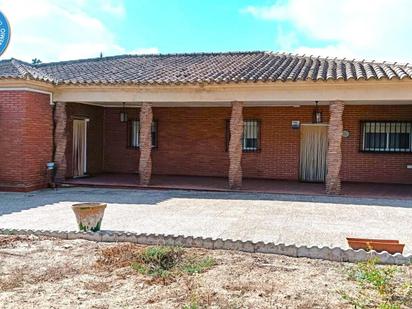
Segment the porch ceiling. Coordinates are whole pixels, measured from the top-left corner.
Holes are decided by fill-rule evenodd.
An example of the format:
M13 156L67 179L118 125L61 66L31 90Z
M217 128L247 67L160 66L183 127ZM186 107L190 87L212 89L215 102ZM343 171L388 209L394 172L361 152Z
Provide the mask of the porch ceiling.
M153 102L152 105L154 107L231 107L231 101L221 102L193 102ZM314 104L314 101L305 100L307 101L270 101L247 101L243 104L247 107L264 107L275 106L282 107L280 106L296 107L312 105ZM345 105L412 105L412 101L392 101L345 101ZM114 108L123 106L123 102L75 102L77 103L105 107L112 107ZM130 108L133 107L139 108L142 104L142 102L126 102L126 107ZM319 101L319 105L329 105L330 101Z
M55 102L76 102L109 106L116 106L122 102L137 106L142 102L150 102L156 106L224 106L234 101L241 101L248 105L259 106L287 105L289 106L313 104L314 100L326 104L331 101L341 100L348 104L412 104L412 82L405 82L401 81L395 82L371 81L354 83L348 82L339 83L330 82L293 83L253 84L244 86L220 86L152 87L67 87L59 88L53 93Z

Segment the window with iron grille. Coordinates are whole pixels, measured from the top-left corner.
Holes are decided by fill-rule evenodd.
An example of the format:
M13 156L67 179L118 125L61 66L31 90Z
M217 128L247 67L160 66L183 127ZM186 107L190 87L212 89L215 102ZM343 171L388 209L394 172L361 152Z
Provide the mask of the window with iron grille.
M368 152L411 152L412 150L411 146L412 130L412 122L390 121L365 121L361 123L362 134L361 143L361 150Z
M260 121L252 119L253 120L244 120L243 126L242 143L242 150L245 152L255 152L260 151ZM226 120L226 152L228 149L230 137L230 120Z
M130 120L128 123L128 147L133 148L139 148L140 142L140 122L137 120ZM153 121L151 127L151 133L152 147L157 147L157 121Z

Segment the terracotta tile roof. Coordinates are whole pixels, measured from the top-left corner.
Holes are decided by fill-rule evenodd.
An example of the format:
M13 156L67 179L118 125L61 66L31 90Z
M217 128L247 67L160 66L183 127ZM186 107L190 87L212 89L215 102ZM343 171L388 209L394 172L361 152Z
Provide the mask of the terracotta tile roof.
M412 66L405 64L371 62L341 59L334 59L269 52L228 52L223 53L166 54L162 55L127 55L59 62L32 65L15 59L0 61L0 78L32 79L48 81L57 84L179 84L261 82L309 80L341 80L400 79L407 78L412 79Z

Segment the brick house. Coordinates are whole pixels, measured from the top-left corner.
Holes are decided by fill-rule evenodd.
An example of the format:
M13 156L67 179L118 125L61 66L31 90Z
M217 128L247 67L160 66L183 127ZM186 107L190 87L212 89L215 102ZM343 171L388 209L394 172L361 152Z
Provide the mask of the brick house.
M62 182L73 177L94 176L104 173L136 173L136 181L149 186L152 175L176 175L228 177L228 187L241 188L243 178L281 179L308 182L325 182L326 193L340 193L342 182L366 182L412 184L412 67L407 65L318 58L266 52L119 56L32 65L15 59L0 61L0 188L4 190L25 191L46 187L48 183L46 164L53 161L57 163L56 182Z

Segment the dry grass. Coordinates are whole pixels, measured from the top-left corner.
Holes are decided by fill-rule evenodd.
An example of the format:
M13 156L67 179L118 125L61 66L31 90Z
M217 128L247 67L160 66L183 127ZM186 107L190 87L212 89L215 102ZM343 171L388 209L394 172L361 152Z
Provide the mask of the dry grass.
M206 271L214 265L214 260L203 254L196 253L176 247L160 246L144 246L132 244L120 244L115 246L104 248L98 251L97 256L97 260L94 266L98 270L113 271L124 268L130 267L135 271L134 275L140 274L145 275L145 282L151 284L161 284L166 285L176 281L178 277L186 275L192 275ZM130 275L128 272L122 272L125 274ZM121 276L121 272L116 273Z
M7 291L15 289L23 286L24 278L24 273L22 268L16 268L12 271L13 272L3 276L2 277L0 281L0 291Z
M150 275L144 275L132 269L131 261L138 260L146 247L132 244L119 244L97 243L82 240L26 239L14 238L3 240L4 246L0 247L0 308L47 308L51 307L66 308L84 307L89 308L326 308L352 308L339 294L338 290L354 291L355 284L347 279L346 264L315 260L290 258L281 256L197 249L185 249L183 257L189 259L195 257L199 260L211 256L216 265L203 272L196 272L198 264L191 264L189 268L193 273L182 272L166 285L148 279Z
M103 281L88 281L83 283L83 285L85 289L95 291L93 292L101 293L105 293L111 290L111 286L110 283Z
M140 255L141 252L144 247L139 245L126 243L127 244L120 244L116 246L108 247L100 249L97 254L98 257L95 266L97 269L106 270L111 270L130 266L132 261L136 260Z

